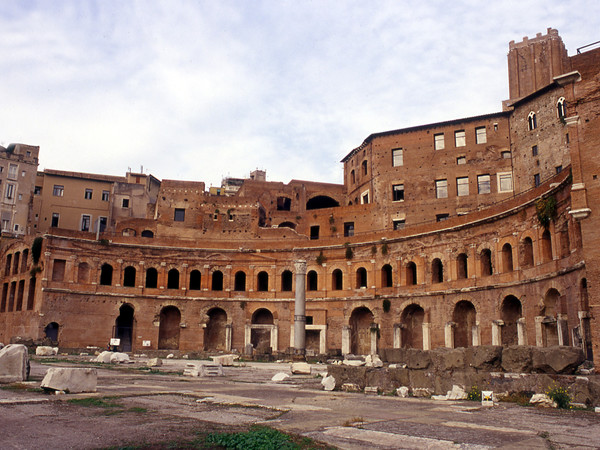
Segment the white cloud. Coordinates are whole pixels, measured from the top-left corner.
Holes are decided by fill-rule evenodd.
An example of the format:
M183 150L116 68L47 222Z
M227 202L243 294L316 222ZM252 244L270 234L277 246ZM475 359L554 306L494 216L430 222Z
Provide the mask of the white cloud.
M205 181L207 185L220 183L221 176L245 176L256 167L266 169L269 180L286 182L293 178L341 183L340 159L373 132L498 111L507 95L506 55L509 41L557 27L572 55L577 47L598 39L599 20L594 1L536 3L531 1L482 3L470 1L445 2L347 1L336 2L278 1L130 1L69 1L29 3L10 0L0 3L0 52L3 64L0 73L0 142L22 142L41 146L41 167L118 174L142 165L158 177Z

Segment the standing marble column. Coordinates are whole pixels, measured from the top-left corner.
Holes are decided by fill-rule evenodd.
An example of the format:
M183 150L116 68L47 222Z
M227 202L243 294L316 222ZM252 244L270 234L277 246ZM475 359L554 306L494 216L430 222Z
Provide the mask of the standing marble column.
M295 261L296 278L295 293L294 335L294 356L299 359L305 359L305 340L306 318L305 312L306 298L305 292L306 272L306 261L302 260Z

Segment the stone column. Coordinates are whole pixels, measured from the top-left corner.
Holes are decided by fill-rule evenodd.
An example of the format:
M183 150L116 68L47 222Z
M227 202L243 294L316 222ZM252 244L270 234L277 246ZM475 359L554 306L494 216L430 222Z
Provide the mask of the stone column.
M475 346L479 346L481 341L480 330L481 328L478 321L472 328L472 345Z
M592 360L591 343L590 316L589 311L578 311L578 317L580 322L580 326L582 342L582 346L585 356L587 360Z
M557 314L557 323L558 345L569 345L568 325L567 316L566 314Z
M271 329L270 336L271 344L271 348L274 353L278 351L278 325L274 324Z
M225 338L226 350L227 352L231 352L232 344L232 324L227 324L225 327Z
M456 324L453 322L447 322L445 325L444 329L445 335L445 346L448 348L454 348L454 328Z
M504 324L505 323L501 320L493 320L492 323L492 345L502 345L501 332L502 334L502 328L501 328Z
M518 318L517 323L518 345L527 345L527 341L526 324L525 318Z
M535 319L535 324L536 346L538 347L544 347L543 324L544 316L536 316Z
M402 346L402 332L403 324L394 324L393 327L393 348L401 348Z
M423 346L423 350L431 350L431 337L430 333L431 325L430 323L425 322L422 324Z
M351 327L347 325L342 327L342 354L345 355L350 353L351 335Z
M371 344L370 349L370 354L373 355L377 354L377 341L379 329L377 324L373 324L370 329Z
M305 290L306 274L306 261L302 260L295 261L296 278L295 293L294 335L294 357L300 359L305 359L305 338L306 318L305 314L306 294Z

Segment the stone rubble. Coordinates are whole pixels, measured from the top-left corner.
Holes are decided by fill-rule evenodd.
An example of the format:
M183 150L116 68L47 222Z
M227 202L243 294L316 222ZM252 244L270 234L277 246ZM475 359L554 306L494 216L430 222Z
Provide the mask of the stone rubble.
M41 383L41 387L47 390L51 390L59 392L77 393L86 392L96 392L97 380L97 373L96 369L90 368L50 368L47 372Z
M0 383L8 383L21 381L25 381L28 379L30 367L27 347L22 344L9 344L0 349Z

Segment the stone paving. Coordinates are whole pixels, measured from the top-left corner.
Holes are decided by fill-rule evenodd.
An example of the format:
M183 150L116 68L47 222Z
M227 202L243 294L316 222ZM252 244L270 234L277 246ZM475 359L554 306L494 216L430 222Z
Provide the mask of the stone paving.
M373 448L380 449L402 448L413 449L461 448L470 449L495 448L600 448L600 414L586 411L568 411L521 407L507 402L485 408L471 401L445 401L322 391L316 373L325 374L326 366L313 365L313 375L294 375L280 383L271 382L271 377L278 372L289 372L289 363L246 363L245 367L225 367L223 377L185 377L169 371L183 371L187 360L165 360L160 372L142 373L140 363L98 369L98 392L94 394L51 395L21 390L0 390L0 448L100 448L113 445L160 442L167 440L193 438L195 431L209 425L224 430L254 423L263 423L281 430L309 437L345 449ZM121 407L116 414L85 408L63 401L69 398L117 396ZM32 378L39 380L50 366L38 361L32 361ZM52 366L80 367L84 364L53 363ZM35 381L29 386L39 386L39 381Z

